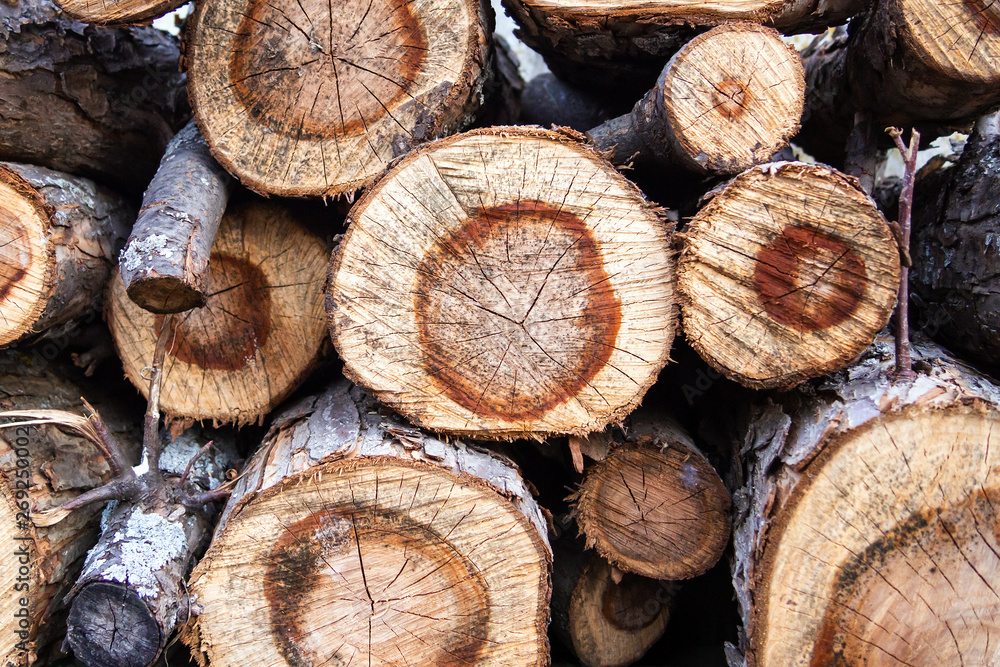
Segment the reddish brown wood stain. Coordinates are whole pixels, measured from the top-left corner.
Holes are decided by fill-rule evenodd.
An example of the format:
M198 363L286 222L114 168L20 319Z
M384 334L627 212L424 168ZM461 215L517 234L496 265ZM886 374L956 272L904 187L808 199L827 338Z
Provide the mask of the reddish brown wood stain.
M893 528L843 565L818 634L811 663L812 667L845 667L868 664L959 664L941 660L958 649L952 641L980 645L988 635L988 626L959 621L957 637L945 624L954 597L979 594L984 591L956 590L952 587L957 572L976 566L969 563L967 553L991 553L989 567L995 567L996 546L1000 536L995 508L1000 504L1000 492L992 488L969 494L965 500L951 507L929 509L915 514ZM902 654L891 646L879 650L874 648L889 640L907 652ZM940 608L928 608L938 596L940 588ZM988 581L981 588L992 591L993 583ZM990 617L990 609L984 608L980 611Z
M5 211L0 211L0 228L5 232L0 242L0 301L6 299L12 290L27 274L27 267L31 262L31 245L25 242L26 232L14 217ZM11 261L23 253L28 253L28 260L25 264L19 261L15 264ZM1 247L9 244L12 248L6 249Z
M459 228L436 242L423 258L417 272L414 306L426 371L439 382L442 392L455 402L480 416L511 421L537 419L553 408L573 398L606 366L612 354L621 324L621 307L612 287L593 233L579 217L543 202L525 201L482 209ZM490 377L477 376L458 358L453 345L440 337L435 322L441 292L440 277L442 266L467 266L473 274L478 269L474 253L495 238L531 235L541 240L551 234L553 229L561 230L576 239L559 262L571 262L580 269L577 280L581 293L586 293L586 305L573 321L573 334L588 343L576 353L565 355L561 362L556 385L540 395L517 390L524 387L493 385ZM512 322L512 328L524 327L524 322ZM476 317L489 318L485 311L480 311Z
M420 553L441 569L460 592L455 596L471 603L462 613L443 620L429 636L436 643L424 642L428 652L414 659L421 664L455 667L477 664L486 647L489 618L489 594L482 576L465 556L456 552L444 537L400 512L380 508L375 515L372 510L361 510L357 506L344 504L317 511L287 527L272 550L263 583L264 594L270 611L271 626L280 651L291 667L310 667L317 664L347 664L347 660L336 653L332 656L317 656L299 640L308 635L305 618L311 611L304 603L313 589L323 581L322 571L329 568L327 562L343 555L354 557L363 550L363 544L393 545L398 548L401 561L405 552ZM395 600L405 599L402 592L388 588L377 593ZM328 637L332 642L336 637L336 628L330 628ZM366 582L347 582L347 586L358 585L363 590ZM388 654L399 655L390 647L381 647ZM355 629L344 626L345 634ZM358 601L364 604L369 601L363 597Z
M752 100L752 95L743 83L732 79L727 79L715 85L713 100L714 105L721 115L728 120L734 119L746 112L746 108Z
M271 300L266 278L260 268L243 259L223 254L213 254L210 259L209 296L204 307L174 316L174 330L167 342L167 355L180 361L209 370L236 371L245 367L267 341L271 328ZM163 325L164 315L156 315L155 329L157 337Z
M818 230L802 226L786 226L778 236L758 252L753 277L753 288L758 295L766 313L776 322L804 333L810 333L836 326L851 317L861 303L868 285L864 262L847 243Z
M229 81L236 98L252 117L272 130L299 139L314 140L365 132L368 126L410 98L410 88L423 67L429 44L422 24L413 14L409 3L339 1L333 5L326 2L317 4L312 16L305 15L301 4L254 0L236 32L229 64ZM350 97L341 96L349 88Z

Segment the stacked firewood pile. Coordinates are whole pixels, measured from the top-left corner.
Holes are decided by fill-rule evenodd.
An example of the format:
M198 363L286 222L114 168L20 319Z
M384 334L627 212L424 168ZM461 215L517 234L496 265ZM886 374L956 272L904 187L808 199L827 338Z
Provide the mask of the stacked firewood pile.
M525 40L553 70L525 84L485 1L197 0L179 39L144 24L181 4L170 0L24 0L0 6L0 506L8 554L0 564L0 665L146 666L188 660L204 667L343 665L542 665L565 658L600 667L645 664L816 665L998 665L1000 645L990 634L1000 605L1000 446L990 446L1000 415L1000 390L987 375L1000 361L997 241L1000 236L1000 9L980 0L639 1L503 0ZM661 639L688 614L722 629L698 655ZM917 173L917 145L957 131L970 134L962 154L937 156ZM881 176L891 147L903 154L903 179ZM800 54L784 36L820 33ZM697 584L723 568L725 587Z

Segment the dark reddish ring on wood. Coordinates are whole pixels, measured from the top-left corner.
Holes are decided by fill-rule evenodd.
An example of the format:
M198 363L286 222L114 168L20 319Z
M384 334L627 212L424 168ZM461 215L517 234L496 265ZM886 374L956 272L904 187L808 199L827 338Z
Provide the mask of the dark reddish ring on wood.
M731 79L727 79L715 85L715 93L713 97L714 106L725 119L731 120L743 115L747 110L747 106L753 101L753 96L749 89L741 82Z
M275 132L299 139L316 140L365 132L372 123L413 97L410 91L423 68L429 45L425 30L408 3L391 3L379 0L374 4L341 0L339 8L327 2L304 4L317 10L307 15L302 3L288 3L283 10L274 3L252 0L234 39L229 64L229 79L235 96L251 117Z
M27 275L27 270L32 260L30 243L26 243L27 235L22 225L6 211L0 211L0 229L10 230L10 234L4 234L6 238L0 239L0 300L5 299L16 285ZM18 250L28 254L26 265L18 262L18 266L8 262L6 258L19 254ZM3 250L7 246L13 246L15 253Z
M620 582L616 584L609 579L602 597L602 613L609 624L626 632L636 632L650 625L659 618L667 596L658 594L668 585L664 582L652 580L629 573L624 573Z
M458 228L435 242L418 266L414 298L414 308L425 368L439 383L443 393L452 400L479 416L511 421L540 418L544 413L576 396L607 365L614 350L622 319L621 304L615 295L593 232L580 217L540 201L524 201L481 209ZM516 386L491 386L491 377L474 376L462 362L463 350L451 341L442 342L435 314L441 310L442 286L451 284L447 277L468 268L474 277L480 271L477 254L489 254L488 245L506 239L536 234L538 238L548 238L557 231L573 239L556 264L576 272L580 294L586 294L586 306L565 325L568 338L564 341L572 353L565 353L554 376L554 384L532 392ZM483 323L492 318L508 329L508 343L538 347L545 356L552 357L528 332L528 312L504 316L471 301L468 306ZM540 289L531 308L542 295ZM489 281L483 272L482 282Z
M465 555L460 553L441 535L400 512L386 509L359 510L356 505L337 505L311 514L286 527L272 550L263 583L264 593L270 612L271 624L279 650L292 667L309 667L316 664L347 664L347 659L340 656L318 656L301 640L310 635L304 621L310 610L306 600L322 582L321 573L330 567L327 561L341 554L361 556L363 543L396 546L401 556L407 551L419 553L428 560L439 565L434 571L444 571L447 578L455 583L453 596L457 599L474 601L463 613L445 621L445 626L432 635L448 635L450 640L439 646L437 654L421 655L420 663L456 667L477 663L488 643L489 609L489 593L483 577ZM376 614L375 605L391 600L372 599L372 616ZM387 588L381 594L391 594Z
M864 261L846 242L816 229L803 226L788 226L757 253L752 285L766 313L776 322L804 333L810 333L839 325L851 317L862 303L868 284ZM823 262L824 257L833 257L823 269L811 271L816 275L802 275L806 270Z
M206 305L176 316L174 328L167 341L167 354L182 362L208 370L221 371L236 371L245 367L268 340L271 328L271 299L266 278L259 267L243 259L224 254L212 254L210 260L209 289ZM163 325L164 315L155 315L155 330L157 337Z

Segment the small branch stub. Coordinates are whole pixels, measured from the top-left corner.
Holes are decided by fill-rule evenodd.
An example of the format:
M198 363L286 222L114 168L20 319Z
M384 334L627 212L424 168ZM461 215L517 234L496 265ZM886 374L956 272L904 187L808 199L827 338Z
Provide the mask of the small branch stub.
M347 235L332 258L327 299L331 334L351 377L418 424L436 430L496 439L550 433L584 434L621 419L637 404L667 360L675 326L668 227L637 190L595 152L566 134L523 128L491 128L441 140L409 154L352 209Z
M776 163L753 168L732 180L699 211L685 231L678 267L678 289L686 338L704 359L731 379L751 388L788 388L804 380L841 367L862 352L888 320L900 285L899 249L885 219L855 181L827 167L797 163Z
M911 218L912 214L916 168L920 139L920 133L912 128L909 145L904 144L901 129L893 127L887 130L893 139L904 160L904 170L903 183L899 201L898 241L901 260L900 283L896 311L896 362L895 375L901 379L911 379L915 377L910 358L909 314L909 285Z

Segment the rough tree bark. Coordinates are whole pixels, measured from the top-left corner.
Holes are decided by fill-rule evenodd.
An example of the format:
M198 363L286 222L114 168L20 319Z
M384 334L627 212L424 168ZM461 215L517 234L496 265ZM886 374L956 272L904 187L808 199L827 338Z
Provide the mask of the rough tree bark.
M670 618L670 608L677 586L672 582L654 580L633 574L624 574L616 581L612 566L593 551L583 549L582 541L565 537L552 544L554 553L552 607L552 628L556 637L575 654L582 664L592 667L623 667L638 661L662 635Z
M370 394L339 380L322 394L304 399L277 416L261 447L237 482L208 552L196 568L190 584L196 614L181 636L200 664L213 666L335 664L410 661L439 665L540 665L548 663L547 626L551 562L545 519L513 465L498 456L455 441L447 443L419 431L389 413L380 413Z
M891 230L871 199L860 190L856 181L825 166L796 163L775 163L749 169L716 192L685 229L678 266L678 290L686 339L707 362L732 380L753 388L789 388L804 380L841 367L861 353L890 318L899 285L899 251Z
M67 325L100 310L103 291L134 217L134 208L120 197L87 179L74 177L44 168L12 163L0 163L0 323L0 347L62 325Z
M839 165L855 111L870 113L883 147L892 147L891 141L880 130L887 126L909 127L916 125L927 141L957 129L967 129L979 116L1000 106L1000 12L989 2L974 0L955 2L948 0L879 0L851 22L849 31L841 27L835 34L822 35L803 54L807 75L807 99L802 132L795 141L818 158Z
M188 26L186 45L190 97L198 124L215 157L246 186L258 192L292 196L349 194L367 185L394 159L418 144L463 128L472 121L492 59L493 12L488 3L477 0L448 0L437 5L398 5L385 1L349 0L337 6L321 0L268 2L260 0L231 0L198 4Z
M100 505L91 505L54 526L36 519L65 502L107 481L111 471L106 459L92 443L55 427L34 425L0 429L0 507L3 538L9 549L0 584L0 664L23 667L57 649L65 628L64 621L67 609L63 601L83 564L85 555L98 539ZM86 394L104 417L111 432L119 439L131 465L139 457L139 418L133 418L91 384L82 386L70 379L75 373L53 362L43 367L13 350L0 352L0 410L81 409L81 395Z
M992 431L1000 427L1000 390L970 368L954 363L939 347L914 345L914 380L893 381L893 340L881 337L854 366L757 406L750 415L742 435L742 463L737 476L733 577L746 631L745 656L731 646L729 663L763 666L861 664L908 665L986 665L1000 661L1000 648L991 636L1000 603L994 584L1000 564L1000 536L996 511L1000 490L992 474L1000 461L1000 450L991 446Z
M747 21L767 24L785 33L808 32L842 23L865 6L865 0L834 0L827 2L812 0L746 0L738 2L721 2L717 0L667 0L653 3L642 0L626 0L622 2L581 2L577 0L503 0L507 11L522 27L516 34L530 46L544 55L549 68L560 77L588 87L597 86L616 88L633 85L649 87L663 63L700 30L735 21Z
M120 272L129 297L141 307L155 313L181 312L205 305L208 294L209 259L214 241L233 186L233 180L212 157L194 122L190 121L170 142L153 179L144 193L142 206L120 262Z
M521 111L518 124L532 124L544 127L556 126L567 127L580 132L584 132L620 114L609 110L614 106L621 105L611 96L595 94L591 91L564 81L549 72L545 72L528 81L521 97Z
M299 222L294 208L249 196L229 205L212 248L207 286L208 294L205 307L175 315L177 323L167 348L162 409L172 419L204 419L247 425L260 419L295 388L317 364L322 355L327 336L323 311L323 287L328 255L324 243ZM105 315L127 377L144 393L148 390L148 379L144 374L165 318L142 309L128 298L122 279L116 275L111 282Z
M579 490L574 496L576 521L588 545L621 570L656 579L680 580L703 574L717 562L728 542L730 531L730 498L721 478L684 429L668 415L643 409L630 417L625 441L614 445L603 459L589 467Z
M783 148L798 130L803 107L805 82L801 61L797 52L783 41L777 31L754 24L735 23L720 26L694 38L675 54L663 69L654 88L640 100L629 114L609 120L587 133L601 151L608 151L610 160L621 165L634 158L640 161L652 161L704 173L733 174L770 159Z
M922 205L915 206L913 251L914 266L911 270L911 285L922 307L920 328L949 347L994 367L1000 365L1000 309L997 261L995 246L1000 224L1000 199L996 190L1000 182L1000 131L997 114L981 119L956 165L936 179L940 184L930 185L924 179L917 188L927 187L922 196Z
M0 5L0 115L0 159L36 164L98 180L131 192L139 192L147 185L174 130L183 107L183 75L178 72L179 50L176 38L153 28L116 29L88 26L66 18L50 0L27 1Z
M585 433L622 419L639 401L666 362L675 327L669 226L639 192L575 134L511 127L475 131L433 143L408 155L352 208L347 234L332 259L326 299L331 333L349 376L419 425L435 430L500 439L551 433Z
M207 546L214 511L208 505L203 512L191 512L181 504L157 494L141 496L134 502L113 501L107 505L101 520L102 530L100 539L87 555L85 565L70 594L71 604L67 627L67 641L76 658L87 664L108 667L142 667L155 664L173 633L189 619L190 606L184 581L191 568L194 556ZM215 490L226 481L226 471L238 464L232 435L191 429L172 441L163 435L160 471L173 482L168 482L192 495ZM195 460L203 446L211 440L215 445ZM182 481L186 468L192 460L194 465Z

